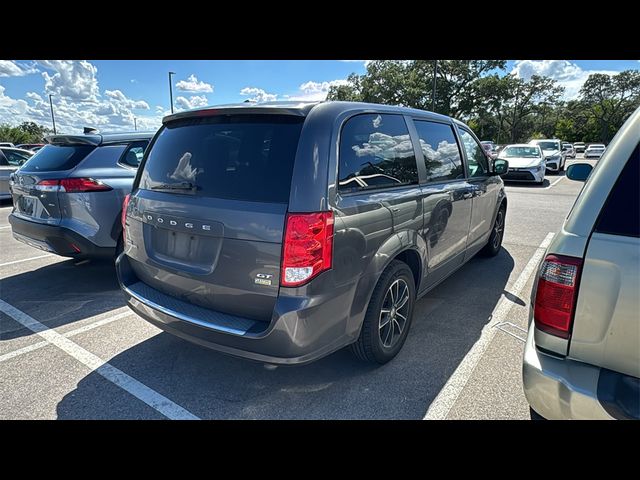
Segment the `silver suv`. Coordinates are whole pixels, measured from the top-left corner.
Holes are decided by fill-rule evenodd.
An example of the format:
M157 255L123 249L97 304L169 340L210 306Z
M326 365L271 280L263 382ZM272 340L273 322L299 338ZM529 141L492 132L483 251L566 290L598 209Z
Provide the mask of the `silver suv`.
M596 167L583 163L570 165L566 177L576 180L587 180L563 226L550 245L539 269L532 295L531 321L523 361L523 381L525 395L532 409L532 418L563 419L640 419L640 195L638 185L640 174L640 110L638 108L620 130Z
M9 218L14 238L36 248L64 256L80 258L91 257L113 257L122 247L120 214L123 198L130 190L144 151L154 133L135 132L118 134L57 135L46 138L50 142L9 177L14 208Z

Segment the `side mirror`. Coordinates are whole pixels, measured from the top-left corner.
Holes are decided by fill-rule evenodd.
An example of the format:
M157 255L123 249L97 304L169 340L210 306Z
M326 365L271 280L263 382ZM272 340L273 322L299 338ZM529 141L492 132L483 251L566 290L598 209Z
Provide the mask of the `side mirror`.
M593 169L592 165L585 163L577 163L569 166L566 171L566 175L569 179L577 181L586 181L590 174Z
M503 175L507 174L509 167L508 161L507 160L496 158L493 163L493 167L494 174L502 176Z

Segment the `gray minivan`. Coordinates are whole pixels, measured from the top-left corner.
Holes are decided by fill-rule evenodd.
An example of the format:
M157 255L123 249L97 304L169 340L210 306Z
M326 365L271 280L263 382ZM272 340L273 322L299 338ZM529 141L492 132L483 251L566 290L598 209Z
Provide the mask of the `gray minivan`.
M173 334L212 349L266 363L291 364L308 363L349 345L360 359L385 364L400 351L409 330L415 301L449 276L479 251L491 257L501 249L507 201L500 176L509 170L506 160L490 160L473 132L462 123L445 116L415 109L351 102L276 102L217 106L177 113L164 118L144 157L132 190L123 207L124 251L116 260L119 281L131 308L148 321Z

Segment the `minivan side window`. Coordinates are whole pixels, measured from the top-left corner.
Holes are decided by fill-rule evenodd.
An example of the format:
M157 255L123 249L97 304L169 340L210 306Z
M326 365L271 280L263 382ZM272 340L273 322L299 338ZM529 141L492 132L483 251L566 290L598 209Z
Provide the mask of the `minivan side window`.
M469 177L480 177L485 176L489 173L488 162L484 152L480 145L469 132L461 128L459 130L461 140L467 156L467 168Z
M118 162L124 165L135 168L138 168L139 165L145 150L148 145L149 141L140 141L131 143Z
M424 158L426 170L427 182L432 182L452 180L464 178L464 173L461 159L461 155L452 127L447 124L429 121L420 121L416 120L414 123L418 134L420 145Z
M349 119L343 127L340 139L338 185L339 192L350 192L370 189L391 187L418 183L418 173L415 155L407 126L403 117L399 115L383 114L362 114Z
M631 155L615 184L602 210L595 231L602 233L632 237L640 237L640 190L637 185L640 177L640 144L638 144Z

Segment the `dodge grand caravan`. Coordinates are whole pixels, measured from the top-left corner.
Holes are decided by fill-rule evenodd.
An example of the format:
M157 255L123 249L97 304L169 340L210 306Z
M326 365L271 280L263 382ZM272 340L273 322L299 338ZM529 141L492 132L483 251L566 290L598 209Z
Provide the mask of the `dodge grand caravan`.
M506 160L489 160L474 133L460 122L444 116L413 109L351 102L285 103L222 105L165 116L142 162L131 193L123 205L124 250L116 262L119 280L130 307L146 320L175 335L222 352L267 363L290 364L308 363L348 345L358 357L369 362L386 363L399 352L407 336L416 299L436 286L479 252L494 257L501 248L507 203L500 175L508 171Z

